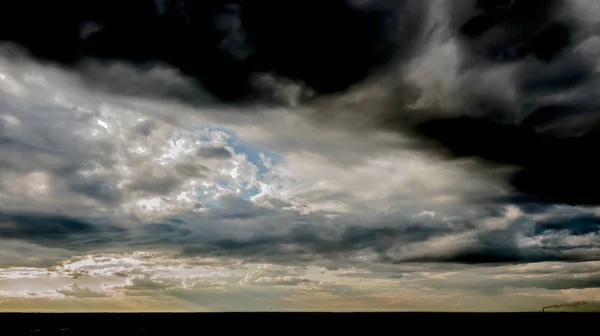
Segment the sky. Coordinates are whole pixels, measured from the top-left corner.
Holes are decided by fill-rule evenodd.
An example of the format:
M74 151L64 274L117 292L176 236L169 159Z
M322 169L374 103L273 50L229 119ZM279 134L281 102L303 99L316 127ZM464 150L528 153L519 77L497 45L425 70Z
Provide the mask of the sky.
M116 10L112 1L90 1L85 7L69 1L48 1L33 13L18 3L0 12L0 276L0 311L537 311L541 310L600 311L600 180L594 153L600 134L596 97L600 81L600 4L593 0L551 1L410 0L296 1L230 1L138 0Z

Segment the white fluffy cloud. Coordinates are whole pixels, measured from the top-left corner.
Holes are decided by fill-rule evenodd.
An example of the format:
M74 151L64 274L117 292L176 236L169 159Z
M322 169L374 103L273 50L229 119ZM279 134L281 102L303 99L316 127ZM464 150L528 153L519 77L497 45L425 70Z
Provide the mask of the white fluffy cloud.
M251 189L255 198L278 198L317 210L344 212L357 207L379 210L399 205L399 200L422 203L450 200L471 193L494 193L503 191L481 177L469 175L460 165L432 159L411 150L398 150L401 139L391 135L370 136L320 128L298 114L276 109L240 111L220 108L193 110L174 103L142 101L93 92L79 86L75 76L41 65L3 59L1 67L3 90L2 143L3 173L1 195L4 204L13 208L62 209L70 213L76 210L112 213L116 211L145 215L198 209L203 206L201 199L210 201L229 192L239 193Z

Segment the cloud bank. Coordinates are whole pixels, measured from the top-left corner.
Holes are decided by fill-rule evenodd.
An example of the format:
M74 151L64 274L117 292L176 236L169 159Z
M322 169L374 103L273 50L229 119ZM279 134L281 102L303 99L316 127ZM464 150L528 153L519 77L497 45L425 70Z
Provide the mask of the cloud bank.
M410 1L222 1L139 1L114 9L117 2L48 2L36 10L17 4L7 5L0 29L3 45L0 60L0 229L1 288L6 288L2 309L74 309L82 299L88 310L236 310L222 301L242 294L249 299L244 309L317 310L321 309L486 310L492 299L500 310L525 310L597 298L600 249L596 163L591 153L597 142L597 114L595 110L597 9L592 1ZM16 280L31 279L11 292Z

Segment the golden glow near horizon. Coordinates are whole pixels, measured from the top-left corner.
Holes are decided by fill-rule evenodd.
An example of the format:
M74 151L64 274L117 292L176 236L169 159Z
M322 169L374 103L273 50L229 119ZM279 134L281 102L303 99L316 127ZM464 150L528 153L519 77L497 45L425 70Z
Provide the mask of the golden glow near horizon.
M527 266L479 267L437 271L425 265L415 265L401 274L390 272L375 272L355 267L351 268L331 270L321 267L282 266L271 264L246 264L235 260L208 258L175 258L157 253L136 252L124 254L98 254L67 259L53 267L43 268L29 267L0 269L0 311L261 311L524 311L535 311L558 302L571 304L573 310L597 310L597 305L578 303L583 301L600 300L600 291L596 289L547 290L530 288L528 283L547 280L548 275L531 276L537 271L547 269L568 270L569 264L545 263ZM596 261L584 264L586 269L600 266ZM589 273L575 273L569 277L590 277ZM569 309L569 305L555 309Z

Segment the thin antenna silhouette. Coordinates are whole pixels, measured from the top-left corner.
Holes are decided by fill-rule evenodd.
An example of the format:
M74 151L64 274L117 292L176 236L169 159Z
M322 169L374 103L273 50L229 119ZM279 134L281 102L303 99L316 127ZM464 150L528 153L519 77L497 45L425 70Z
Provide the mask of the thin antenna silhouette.
M563 306L564 306L564 304L561 304L557 305L552 305L546 306L542 308L542 312L545 312L546 309L553 308L559 308Z

